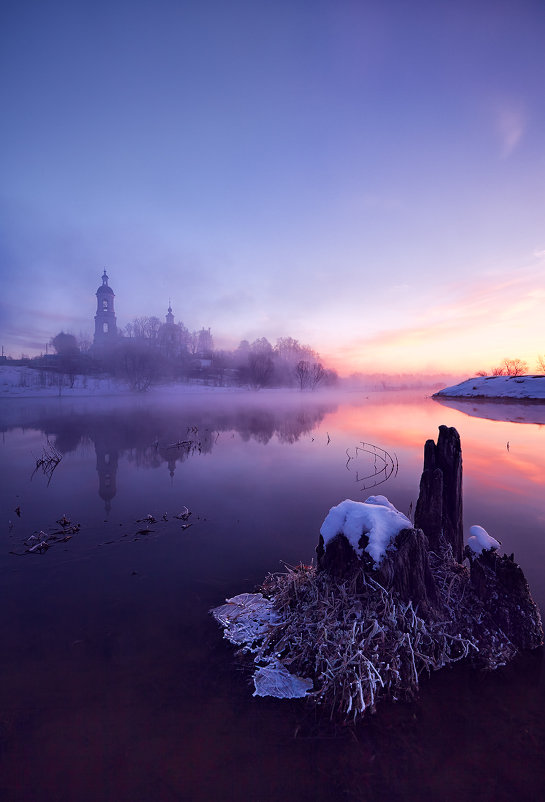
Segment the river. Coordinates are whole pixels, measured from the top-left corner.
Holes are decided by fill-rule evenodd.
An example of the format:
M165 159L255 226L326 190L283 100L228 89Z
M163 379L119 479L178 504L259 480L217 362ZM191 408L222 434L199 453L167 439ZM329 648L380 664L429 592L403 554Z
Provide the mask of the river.
M332 396L266 391L113 399L4 399L0 400L2 496L0 556L0 629L2 640L0 699L0 798L38 802L214 800L261 802L267 800L529 800L541 797L545 748L545 680L541 649L487 675L461 665L437 673L423 683L418 700L404 704L385 703L356 726L339 726L304 702L252 698L251 671L224 639L208 610L234 594L254 590L267 573L313 559L319 528L330 507L349 497L358 501L380 492L407 515L416 504L425 439L436 438L439 424L456 427L461 435L464 475L464 525L482 524L522 566L537 604L545 611L545 427L538 422L542 407L527 405L505 414L497 404L487 419L477 403L455 409L416 392ZM60 531L45 552L26 552L32 533ZM35 467L54 446L63 456L59 463ZM64 516L73 526L56 524Z

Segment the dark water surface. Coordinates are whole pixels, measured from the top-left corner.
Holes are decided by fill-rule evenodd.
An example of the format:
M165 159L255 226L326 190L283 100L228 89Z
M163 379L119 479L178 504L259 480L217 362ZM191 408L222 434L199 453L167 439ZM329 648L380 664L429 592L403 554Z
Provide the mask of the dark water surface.
M403 513L416 503L424 443L442 422L459 430L463 447L465 525L482 524L522 566L538 604L545 610L545 426L483 419L414 394L354 395L342 398L270 394L190 395L168 400L145 398L132 403L94 399L4 400L0 401L2 494L0 533L0 800L123 800L526 800L543 798L545 739L545 684L541 649L494 673L485 675L461 666L439 672L423 683L419 699L410 704L384 705L356 727L336 727L303 703L253 698L249 670L236 656L207 611L230 595L254 589L267 572L313 558L320 525L332 504L383 492ZM42 554L24 554L26 537L39 530L50 531L62 514L81 525L80 531ZM362 441L385 448L400 466L383 485L371 486L385 476L364 480L382 467L381 457L359 449ZM31 473L48 440L65 455L51 476ZM188 506L192 527L173 517ZM136 523L150 513L156 524Z

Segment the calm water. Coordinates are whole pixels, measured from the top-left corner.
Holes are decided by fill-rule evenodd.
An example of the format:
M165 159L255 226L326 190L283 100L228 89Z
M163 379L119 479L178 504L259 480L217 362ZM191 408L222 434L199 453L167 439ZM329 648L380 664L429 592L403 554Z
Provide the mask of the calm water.
M313 558L320 525L330 507L347 497L359 500L381 491L405 514L417 499L424 441L443 423L459 429L463 447L465 524L481 523L523 567L537 602L545 611L545 426L483 419L476 406L451 409L419 394L352 395L341 399L271 394L195 395L175 400L139 399L131 404L102 400L0 401L2 473L1 568L0 798L10 800L166 800L518 800L542 798L545 692L541 650L494 674L479 674L462 666L439 672L423 684L419 699L411 704L385 705L355 728L335 727L301 703L252 698L249 673L207 611L230 595L254 589L267 572ZM57 543L44 554L18 556L31 532L52 529L63 514L82 527L67 543ZM32 471L48 440L65 455L51 477ZM390 453L400 468L379 486L381 458L361 449L362 442L375 444ZM542 408L522 407L501 416L539 420ZM148 525L136 521L150 514L158 520L147 534L137 534ZM172 515L191 509L190 528Z

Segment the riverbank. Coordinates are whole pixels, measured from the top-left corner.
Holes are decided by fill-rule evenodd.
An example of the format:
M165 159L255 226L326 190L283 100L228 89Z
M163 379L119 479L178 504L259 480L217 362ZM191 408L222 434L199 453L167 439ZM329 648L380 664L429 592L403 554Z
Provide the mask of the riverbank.
M121 396L132 398L148 394L169 392L174 395L180 392L189 393L216 392L243 392L245 388L208 385L196 380L189 382L174 382L153 385L145 394L131 389L126 381L108 376L91 376L80 374L70 375L20 366L0 365L0 398L10 397L33 398L63 397L67 398Z
M445 388L433 394L433 398L462 398L507 400L514 399L541 402L545 401L545 375L537 376L491 376L470 378L456 385Z

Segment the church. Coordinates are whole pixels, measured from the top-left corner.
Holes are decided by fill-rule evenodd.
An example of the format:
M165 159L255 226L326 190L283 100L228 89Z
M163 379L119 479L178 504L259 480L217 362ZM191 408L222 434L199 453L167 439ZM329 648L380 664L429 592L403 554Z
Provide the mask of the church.
M100 285L96 292L97 300L97 310L95 316L95 325L94 338L93 342L95 349L104 349L112 346L118 341L118 333L114 305L114 293L108 282L108 276L104 268L101 287Z
M183 352L200 357L208 356L213 351L213 342L210 328L190 334L183 324L175 322L170 302L164 323L160 324L157 318L148 318L150 322L154 321L158 328L154 329L154 336L149 338L155 342L163 354L169 359L178 357ZM107 351L125 338L117 326L114 304L115 293L109 285L109 278L105 268L102 277L102 283L96 291L97 303L93 343L93 347L96 352Z

